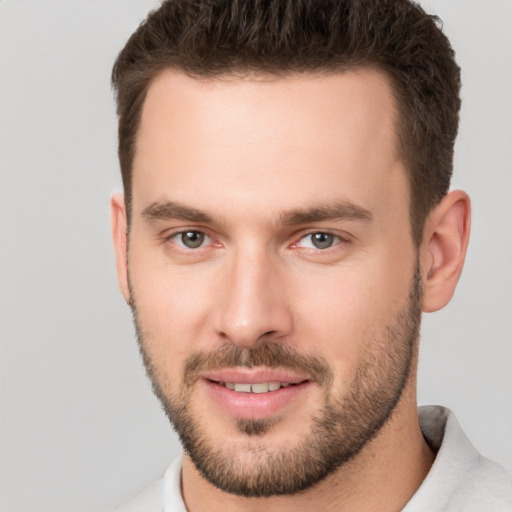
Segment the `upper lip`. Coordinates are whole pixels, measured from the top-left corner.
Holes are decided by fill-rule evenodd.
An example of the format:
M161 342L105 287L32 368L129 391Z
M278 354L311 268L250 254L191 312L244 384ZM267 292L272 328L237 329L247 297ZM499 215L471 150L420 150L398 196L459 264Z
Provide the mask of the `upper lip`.
M259 368L228 368L226 369L216 370L203 373L201 377L215 382L249 384L254 384L274 382L297 384L309 380L307 376L301 375L289 370L281 369Z

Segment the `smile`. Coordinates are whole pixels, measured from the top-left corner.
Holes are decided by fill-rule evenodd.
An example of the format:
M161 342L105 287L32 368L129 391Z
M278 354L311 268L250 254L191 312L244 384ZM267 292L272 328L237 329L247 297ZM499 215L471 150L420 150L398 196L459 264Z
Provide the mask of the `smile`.
M252 384L248 383L218 382L218 384L222 385L228 389L236 392L247 393L255 393L259 394L264 393L277 391L282 388L285 388L294 384L283 382L279 382L257 383Z
M208 397L222 411L232 417L250 419L267 418L284 412L300 401L304 400L313 386L312 381L305 376L300 376L295 373L283 370L261 369L244 369L238 368L210 372L202 376L201 380Z

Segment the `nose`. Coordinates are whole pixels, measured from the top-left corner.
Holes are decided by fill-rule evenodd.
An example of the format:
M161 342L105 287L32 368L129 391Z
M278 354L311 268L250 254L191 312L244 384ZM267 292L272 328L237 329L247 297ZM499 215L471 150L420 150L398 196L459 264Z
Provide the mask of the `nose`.
M226 340L243 348L250 348L257 345L259 341L270 337L274 339L281 338L292 332L293 322L284 274L285 270L278 260L267 254L264 250L256 251L249 251L245 250L235 255L224 268L224 272L221 297L218 303L217 326L218 335Z

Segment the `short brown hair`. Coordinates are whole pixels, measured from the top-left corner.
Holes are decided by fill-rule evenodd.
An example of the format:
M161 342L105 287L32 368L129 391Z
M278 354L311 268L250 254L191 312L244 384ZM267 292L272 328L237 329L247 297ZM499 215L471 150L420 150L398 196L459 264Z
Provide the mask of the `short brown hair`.
M145 96L153 78L164 69L176 69L195 77L205 78L262 73L281 75L305 72L335 72L367 66L378 67L391 79L399 113L398 140L400 155L409 173L411 188L411 222L413 238L417 245L421 244L424 222L429 212L448 191L453 167L453 149L458 128L460 73L450 43L439 27L439 18L425 13L420 6L410 0L164 0L161 7L151 13L130 38L116 60L112 74L112 82L116 95L119 124L119 156L128 214L131 209L131 175L136 146L136 138Z

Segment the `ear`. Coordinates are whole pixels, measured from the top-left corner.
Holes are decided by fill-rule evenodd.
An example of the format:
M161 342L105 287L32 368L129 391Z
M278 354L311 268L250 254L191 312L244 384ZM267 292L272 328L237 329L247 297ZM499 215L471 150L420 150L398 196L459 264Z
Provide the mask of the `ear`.
M130 292L128 282L127 259L127 218L124 197L121 193L112 195L110 202L111 226L115 252L118 282L120 290L126 302L130 302Z
M464 191L452 191L447 194L433 210L425 223L424 236L421 248L420 257L423 279L423 293L422 308L424 312L431 312L439 310L449 303L453 295L462 270L469 240L470 226L470 199Z

